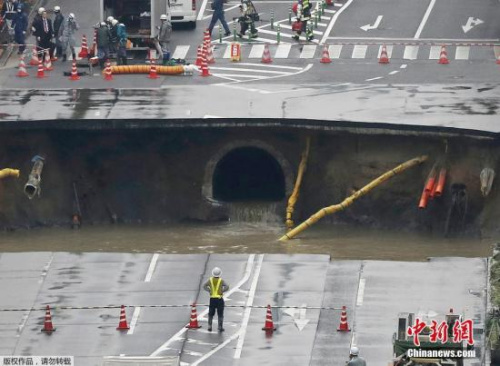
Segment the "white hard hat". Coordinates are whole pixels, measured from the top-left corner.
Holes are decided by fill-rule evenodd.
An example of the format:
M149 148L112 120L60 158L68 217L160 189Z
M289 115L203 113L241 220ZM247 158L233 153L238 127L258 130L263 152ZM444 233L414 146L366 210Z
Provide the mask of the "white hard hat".
M358 347L351 347L350 351L350 355L357 356L359 355L359 351Z
M100 25L102 27L106 26L106 22L101 22Z
M220 277L222 272L220 268L218 267L214 267L212 271L212 275L215 277Z
M75 18L75 17L74 13L71 13L67 16L72 19Z
M117 24L118 24L118 20L114 19L111 21L111 23L113 26Z
M54 8L54 12L60 12L61 9L60 6L55 6Z
M107 22L111 22L114 18L113 16L108 16L107 18Z
M167 20L167 15L165 14L163 14L160 16L160 20Z
M45 10L45 8L41 7L38 9L38 13L41 15Z

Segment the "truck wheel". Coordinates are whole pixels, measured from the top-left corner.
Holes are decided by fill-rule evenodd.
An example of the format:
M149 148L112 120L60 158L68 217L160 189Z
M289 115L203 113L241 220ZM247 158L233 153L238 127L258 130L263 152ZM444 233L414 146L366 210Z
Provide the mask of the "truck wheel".
M191 29L195 29L197 24L196 21L193 21L192 23L191 21L189 25Z

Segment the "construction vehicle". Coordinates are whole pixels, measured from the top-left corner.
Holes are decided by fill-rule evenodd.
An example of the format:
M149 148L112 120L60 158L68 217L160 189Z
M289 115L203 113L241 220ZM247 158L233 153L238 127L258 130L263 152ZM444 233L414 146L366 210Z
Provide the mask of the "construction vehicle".
M393 336L393 351L394 355L393 366L400 366L463 366L463 357L454 358L436 357L417 357L413 356L414 350L435 351L443 350L456 351L470 350L472 346L468 346L465 341L461 342L453 342L453 327L456 321L462 322L462 316L453 313L453 308L450 312L443 317L436 313L432 314L432 319L430 316L424 317L418 316L419 320L425 322L426 326L417 336L420 346L415 345L414 335L408 335L408 328L414 326L416 319L415 314L406 312L398 314L398 326L397 331ZM435 342L431 342L431 330L430 326L433 319L438 323L442 323L443 321L447 324L448 340L444 343L439 340Z

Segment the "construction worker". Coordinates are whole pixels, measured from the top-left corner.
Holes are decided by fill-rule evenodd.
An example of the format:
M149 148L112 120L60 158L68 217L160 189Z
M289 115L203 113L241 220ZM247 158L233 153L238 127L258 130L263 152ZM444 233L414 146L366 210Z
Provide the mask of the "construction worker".
M3 5L0 13L2 18L6 21L9 30L13 29L12 28L12 22L17 12L17 7L18 5L13 1L15 0L8 0L3 2Z
M128 61L127 60L127 53L126 48L127 46L128 36L125 25L123 23L119 23L117 32L118 42L117 61L119 65L127 65Z
M297 21L300 21L302 25L300 29L297 30L295 35L291 37L295 40L299 40L301 33L305 31L306 39L307 41L311 41L314 37L313 32L307 25L308 22L311 18L311 13L312 5L309 0L299 0L297 7Z
M242 0L240 6L239 6L241 14L238 20L240 24L241 29L238 35L242 39L245 35L246 31L250 28L250 38L258 38L258 33L255 27L255 22L258 18L258 15L255 9L251 0Z
M109 48L110 38L109 29L106 22L102 22L97 30L97 56L99 60L100 69L104 69L105 63L109 56Z
M164 61L168 61L170 52L169 47L170 39L171 41L172 26L171 22L167 14L161 14L160 19L161 23L157 37L155 41L155 46L160 59Z
M48 18L47 11L43 10L41 20L35 24L35 21L33 24L35 28L35 32L33 33L37 40L39 46L44 52L48 49L51 60L54 61L58 59L54 57L54 52L55 46L52 40L54 34L53 32L52 21Z
M347 363L347 366L366 366L366 362L364 358L359 357L359 351L358 347L353 346L352 348L351 346L349 360Z
M229 287L221 277L220 278L222 272L220 268L216 267L212 269L212 277L205 283L203 287L206 291L210 293L210 298L208 320L208 331L212 331L212 324L214 315L217 309L218 323L218 331L223 333L224 304L223 293L229 290Z
M55 18L53 24L55 40L56 48L56 53L59 58L63 53L62 48L62 38L61 25L62 27L64 21L64 17L61 13L61 9L59 6L55 6L54 9Z
M28 18L24 11L23 7L20 3L17 8L17 13L12 22L12 26L14 30L14 37L15 41L19 46L18 53L19 55L23 53L26 47L25 41L28 24Z
M110 35L110 57L113 58L116 54L118 49L119 43L119 39L117 34L118 28L118 20L114 19L111 20Z
M62 61L66 61L67 57L67 49L69 45L71 52L73 60L76 60L76 53L75 48L76 44L75 35L76 32L79 28L79 26L75 19L75 15L72 13L70 13L67 20L61 25L60 32L62 36L62 48L61 46L62 54Z

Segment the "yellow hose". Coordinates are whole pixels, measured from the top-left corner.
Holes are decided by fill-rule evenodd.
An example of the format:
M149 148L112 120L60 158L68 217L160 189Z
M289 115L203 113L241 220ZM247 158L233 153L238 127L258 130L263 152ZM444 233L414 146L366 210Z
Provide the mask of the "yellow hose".
M360 189L340 203L335 205L329 206L321 209L305 221L279 239L281 241L285 241L291 239L318 221L326 215L335 213L344 209L349 206L358 198L364 195L377 186L396 175L406 170L427 160L428 156L421 156L410 160L385 173L362 188Z
M149 74L151 66L149 65L119 65L117 66L112 66L111 69L112 74ZM157 74L167 75L171 75L180 74L184 73L184 67L181 65L176 65L174 66L156 66Z
M294 223L292 217L294 211L294 207L298 199L300 187L302 182L303 176L307 168L307 162L309 154L310 146L310 138L309 135L306 139L306 147L302 153L301 160L299 167L295 184L294 189L288 201L288 205L286 211L286 224L288 232L293 229Z
M20 171L16 169L5 168L7 169L0 170L0 179L10 176L17 178L19 177Z

